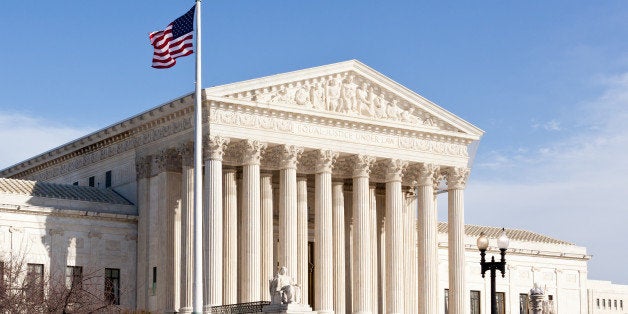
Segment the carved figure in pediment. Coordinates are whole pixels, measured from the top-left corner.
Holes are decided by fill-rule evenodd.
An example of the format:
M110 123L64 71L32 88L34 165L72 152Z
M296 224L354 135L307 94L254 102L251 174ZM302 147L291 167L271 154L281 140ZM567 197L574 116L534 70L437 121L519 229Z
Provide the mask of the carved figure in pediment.
M370 93L368 84L365 82L363 82L361 87L357 89L356 93L358 105L358 113L364 115L368 116L373 117L375 113L374 110L374 105L369 98Z
M425 119L424 118L423 124L427 126L436 126L436 124L434 120L431 116L428 115Z
M310 91L309 84L305 83L299 88L297 90L295 94L295 102L299 105L304 106L308 108L309 108L313 107L310 101L310 95L309 97Z
M357 112L357 102L356 98L357 86L354 82L354 78L353 75L348 75L342 85L342 90L343 112Z
M389 101L386 108L386 114L389 119L395 120L399 120L400 110L398 106L398 101L397 99L393 99L390 103Z
M385 94L381 94L375 98L375 109L376 117L379 118L388 118L387 114L387 110L388 102L385 98Z
M287 103L289 100L288 90L283 86L281 86L277 93L270 97L270 103Z
M340 107L341 89L340 83L336 79L332 78L328 82L325 91L326 110L331 111L339 111Z
M324 96L324 89L322 81L321 83L315 83L311 85L310 90L310 101L315 109L319 109L321 110L325 109Z
M402 122L405 122L413 124L422 124L422 121L414 114L415 110L415 107L411 107L406 110L402 110L400 118Z

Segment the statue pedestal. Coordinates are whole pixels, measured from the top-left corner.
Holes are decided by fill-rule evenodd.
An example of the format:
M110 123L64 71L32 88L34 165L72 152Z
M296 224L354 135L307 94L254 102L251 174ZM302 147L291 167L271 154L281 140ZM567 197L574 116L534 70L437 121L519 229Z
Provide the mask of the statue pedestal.
M311 314L317 312L313 312L311 307L306 304L288 303L290 304L272 304L264 306L262 310L263 313L275 313L279 314L279 313L283 314L296 313L307 313Z

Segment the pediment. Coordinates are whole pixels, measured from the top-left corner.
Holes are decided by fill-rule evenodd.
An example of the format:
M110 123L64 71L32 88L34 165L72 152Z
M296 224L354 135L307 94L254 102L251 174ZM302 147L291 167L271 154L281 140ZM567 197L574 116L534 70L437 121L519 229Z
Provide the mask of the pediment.
M355 117L378 121L384 121L415 128L465 133L479 137L483 132L474 126L443 109L417 94L357 61L352 60L335 64L298 71L206 89L208 95L216 96L261 104L289 106L335 114L346 117Z

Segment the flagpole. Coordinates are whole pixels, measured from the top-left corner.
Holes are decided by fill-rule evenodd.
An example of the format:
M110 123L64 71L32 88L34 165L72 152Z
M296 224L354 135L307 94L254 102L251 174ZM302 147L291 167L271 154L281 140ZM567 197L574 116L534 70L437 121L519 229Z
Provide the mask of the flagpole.
M196 64L195 73L196 77L195 82L195 114L194 133L195 137L194 144L194 269L193 292L193 313L203 313L203 290L202 239L202 155L202 116L201 112L202 106L201 83L201 0L196 0Z

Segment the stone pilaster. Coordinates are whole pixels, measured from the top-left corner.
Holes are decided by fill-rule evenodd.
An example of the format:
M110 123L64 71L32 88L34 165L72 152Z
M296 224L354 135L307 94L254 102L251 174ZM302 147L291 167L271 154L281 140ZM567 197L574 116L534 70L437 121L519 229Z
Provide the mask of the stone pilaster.
M223 237L224 241L223 246L223 257L224 261L223 266L223 304L234 304L238 302L237 296L238 294L238 274L237 272L238 266L238 195L236 177L236 169L232 168L226 168L223 172Z
M387 269L386 295L387 309L387 313L404 313L404 298L405 294L404 287L404 252L403 242L404 221L403 217L404 207L404 202L401 185L402 173L408 163L398 160L389 160L386 178L386 221L387 225L386 246L386 254L389 258L386 265Z
M370 233L370 212L369 189L369 179L370 169L374 161L373 157L361 155L357 155L354 159L353 184L353 226L354 230L353 239L353 252L354 256L352 265L353 279L352 292L353 296L352 313L372 313L372 298L371 261L372 257L371 252Z
M315 248L315 301L316 299L315 310L319 313L334 313L333 295L333 232L332 227L333 223L332 196L332 168L338 154L328 150L323 150L318 152L315 180Z
M193 309L194 251L194 168L193 143L187 143L181 146L179 152L182 158L182 174L181 195L182 199L181 204L181 278L180 313L192 313Z
M203 242L206 249L203 251L204 303L204 310L207 311L210 306L222 305L223 298L222 291L223 238L223 219L222 196L222 159L229 140L218 136L206 138L203 145L204 151L204 186L203 215L203 233L204 237Z
M137 309L148 309L149 305L148 300L150 285L149 272L149 220L150 198L149 182L150 172L151 156L136 157L137 196L138 212L138 231L137 254L137 264L136 301Z
M266 301L270 301L270 295L268 291L268 282L273 276L273 246L274 242L273 237L273 198L272 173L268 172L262 172L261 175L261 253L261 280L260 284L261 294L261 300Z
M438 308L437 298L438 294L438 227L437 214L434 202L434 189L435 179L438 177L439 167L432 164L424 164L419 169L417 180L417 196L419 205L418 216L418 254L419 276L419 312L424 313L436 313Z
M469 168L449 168L446 175L448 192L448 246L449 250L448 254L449 264L449 313L454 314L464 314L468 301L465 297L466 293L465 284L464 231L464 190L469 173Z
M345 276L345 256L346 252L345 245L345 238L344 191L343 181L332 181L332 208L333 248L333 283L334 305L334 313L345 313L346 309L345 301L346 295Z
M308 304L308 296L309 294L308 287L308 211L307 178L303 176L298 176L297 179L297 275L296 279L298 284L301 285L302 297L302 304Z
M279 264L288 268L288 275L297 279L297 195L296 172L297 160L303 149L290 145L281 146L281 165L279 185L279 237L280 241L279 252Z
M173 313L179 309L180 273L180 250L176 250L180 244L180 232L181 215L181 209L180 205L181 193L181 157L175 149L166 149L154 158L151 168L156 167L152 171L158 173L156 178L157 184L157 205L159 233L159 254L157 266L158 277L164 280L157 282L157 294L161 312Z
M259 268L261 264L261 252L260 191L260 166L261 154L267 145L255 140L246 140L241 144L242 151L240 152L243 157L242 200L241 224L242 228L240 234L242 241L241 257L242 265L239 278L242 286L240 290L240 302L252 302L259 301L261 297L260 286L260 273Z

